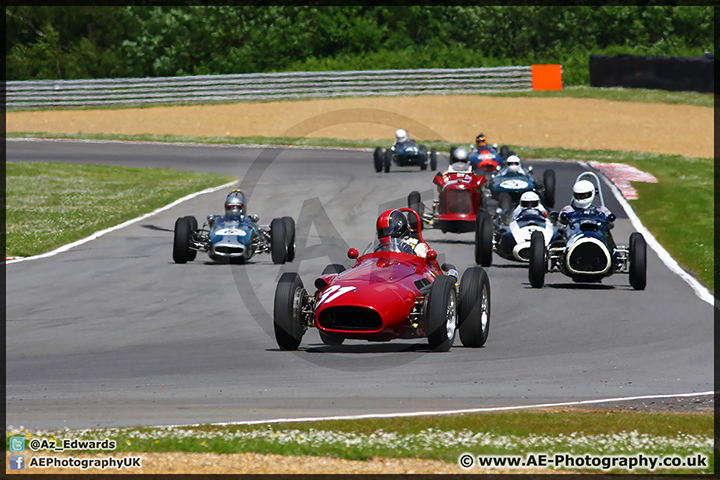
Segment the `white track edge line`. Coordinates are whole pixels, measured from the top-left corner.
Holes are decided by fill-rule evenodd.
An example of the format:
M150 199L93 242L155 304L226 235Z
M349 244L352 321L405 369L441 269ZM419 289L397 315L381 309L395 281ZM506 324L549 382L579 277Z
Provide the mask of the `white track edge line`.
M678 263L643 224L628 201L624 197L615 184L610 181L606 175L602 174L600 176L623 208L634 228L644 236L647 243L655 252L666 267L683 279L694 291L699 298L712 306L715 306L715 298L712 293L695 278L682 268ZM597 171L583 161L577 161L582 166L590 170Z
M581 405L587 405L611 402L652 399L686 397L696 396L715 395L714 391L688 393L648 395L589 400L513 406L497 407L483 407L453 410L385 413L353 415L346 415L319 417L280 418L265 420L258 420L231 422L220 422L204 424L197 423L193 424L159 425L151 428L167 428L194 427L204 425L222 426L237 425L252 425L268 423L313 422L336 420L350 420L406 417L452 415L506 411L541 408L563 407Z
M89 236L56 249L39 255L14 259L5 261L5 264L9 264L51 257L93 240L106 234L123 228L130 225L138 222L156 214L169 209L183 202L204 194L211 193L234 185L238 181L234 181L225 184L188 195L154 211L127 221L112 227L96 232Z

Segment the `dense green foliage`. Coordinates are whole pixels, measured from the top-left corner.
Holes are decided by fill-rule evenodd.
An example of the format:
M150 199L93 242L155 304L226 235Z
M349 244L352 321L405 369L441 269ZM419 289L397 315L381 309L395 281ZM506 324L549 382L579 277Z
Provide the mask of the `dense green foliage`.
M562 63L565 85L588 85L589 54L621 54L697 57L714 46L713 7L649 6L562 7L558 6L341 6L319 7L276 6L177 6L108 6L50 7L6 6L6 74L8 80L143 77L283 71L511 66L538 63Z

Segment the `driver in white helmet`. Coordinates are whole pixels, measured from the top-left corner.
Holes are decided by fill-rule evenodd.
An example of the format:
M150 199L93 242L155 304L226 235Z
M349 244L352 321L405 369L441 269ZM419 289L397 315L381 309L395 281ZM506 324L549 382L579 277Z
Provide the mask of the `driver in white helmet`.
M394 144L394 146L401 144L410 140L410 138L406 130L402 129L398 129L395 133L395 137L396 137Z
M451 155L451 163L447 172L448 173L465 173L472 172L472 168L469 161L468 152L465 148L456 148Z
M563 213L578 212L585 212L592 206L607 216L611 216L611 211L603 205L593 205L596 191L595 185L588 180L579 180L573 187L573 198L571 204L564 207L559 213L561 223L567 223L563 221Z
M520 174L524 175L526 174L522 167L521 159L516 155L510 155L506 161L506 168L507 172L514 174Z
M521 195L519 204L513 212L512 217L513 220L519 216L525 214L532 214L541 215L546 218L548 214L544 206L541 204L539 195L533 191L526 191Z

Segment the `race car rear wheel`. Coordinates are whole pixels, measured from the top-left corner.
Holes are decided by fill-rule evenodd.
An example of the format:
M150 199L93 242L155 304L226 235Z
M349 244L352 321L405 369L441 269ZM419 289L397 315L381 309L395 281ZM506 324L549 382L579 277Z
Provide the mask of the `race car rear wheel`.
M455 278L447 275L437 276L433 284L427 298L428 306L425 321L429 346L434 351L449 351L455 339L457 327L457 302L455 286Z
M270 227L271 245L271 257L274 264L281 264L285 263L287 256L287 239L286 224L282 218L276 218L272 220Z
M529 282L533 288L541 288L544 283L545 270L546 266L545 251L545 244L543 232L536 231L531 234L531 240L529 256Z
M324 332L320 331L319 334L322 342L326 345L332 346L336 346L340 345L344 342L344 338L324 333Z
M191 236L198 228L198 224L197 219L193 216L187 216L185 217L190 222ZM192 249L188 249L188 261L194 261L196 258L197 254L197 250Z
M504 145L500 148L500 154L503 158L503 159L507 160L507 159L510 155L510 151L508 146Z
M282 218L285 223L286 230L287 246L287 253L286 260L291 263L295 257L295 223L292 217L286 216Z
M463 346L474 348L483 346L487 339L489 331L491 303L490 298L490 284L487 274L482 267L470 267L464 273L461 280L460 306L459 311L460 319L459 323L460 337Z
M555 182L556 184L555 173L553 169L549 169L544 171L543 175L544 193L544 203L547 208L553 208L555 203Z
M415 210L418 214L422 215L422 211L421 194L417 191L412 191L408 196L408 208Z
M190 259L190 253L189 242L191 234L191 224L187 217L181 217L176 220L174 228L174 235L173 252L172 256L175 263L184 264Z
M274 300L273 325L277 344L283 350L297 350L306 329L303 319L302 310L307 303L307 293L298 274L294 272L286 272L281 277L276 288Z
M392 156L393 154L391 150L386 150L385 153L383 161L384 173L389 173L392 160Z
M338 264L328 264L324 269L321 274L322 275L340 273L344 271L346 269L344 265Z
M498 205L503 211L502 215L507 216L511 213L512 207L512 199L511 195L507 192L500 192L498 196Z
M436 171L437 169L437 152L435 148L433 146L430 151L430 167L432 171Z
M492 220L488 212L483 211L478 214L476 218L475 241L475 259L476 263L486 267L490 266L492 262L493 238L493 225Z
M633 232L630 237L630 255L629 278L631 286L636 290L644 290L646 286L647 280L646 276L647 264L646 258L647 252L647 244L642 234L638 232Z
M381 147L376 147L373 154L373 161L374 167L376 172L381 172L383 167L383 161L384 157L383 150Z
M420 161L420 169L424 171L425 170L427 170L428 162L428 152L426 146L422 145L419 146L421 156Z

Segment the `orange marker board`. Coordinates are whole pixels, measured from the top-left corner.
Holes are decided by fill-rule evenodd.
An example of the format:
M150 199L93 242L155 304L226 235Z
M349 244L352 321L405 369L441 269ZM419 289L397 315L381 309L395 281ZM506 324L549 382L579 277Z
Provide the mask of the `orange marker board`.
M562 90L562 65L532 65L531 69L532 75L532 90Z

